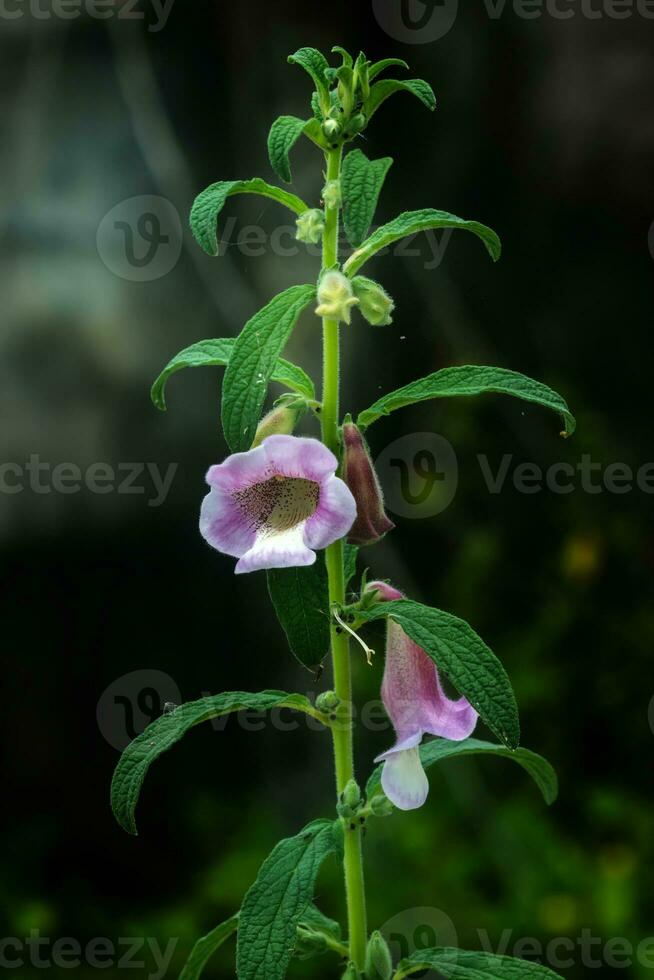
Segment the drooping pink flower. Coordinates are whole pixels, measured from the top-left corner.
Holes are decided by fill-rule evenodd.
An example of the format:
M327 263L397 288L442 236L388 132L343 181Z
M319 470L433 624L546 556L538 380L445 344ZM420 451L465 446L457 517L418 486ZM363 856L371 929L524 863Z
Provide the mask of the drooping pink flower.
M348 536L348 542L359 546L375 544L395 527L386 514L382 490L365 441L358 427L352 421L346 421L342 428L344 450L342 475L345 482L352 492L357 505L357 517Z
M261 569L312 565L316 560L315 550L324 548L347 534L356 516L356 505L349 489L335 474L338 465L335 456L318 440L287 435L274 435L267 438L257 448L230 456L221 464L211 467L206 478L211 489L201 505L200 530L206 541L215 549L239 559L235 571L240 574Z
M383 762L382 787L386 795L397 808L404 810L415 809L423 805L428 795L429 785L419 755L419 748L423 735L427 733L454 741L460 741L471 736L479 716L466 699L451 700L444 693L435 663L390 617L387 621L387 637L385 670L382 685L382 700L396 732L396 744L376 758L375 762ZM405 598L402 593L383 582L371 582L365 591L375 591L382 602Z

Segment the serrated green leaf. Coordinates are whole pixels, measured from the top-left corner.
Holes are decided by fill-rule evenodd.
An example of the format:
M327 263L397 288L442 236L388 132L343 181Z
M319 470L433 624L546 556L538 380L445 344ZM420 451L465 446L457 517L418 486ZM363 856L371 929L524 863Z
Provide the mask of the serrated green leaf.
M394 66L402 67L408 70L409 66L404 60L396 58L387 58L379 61L371 65L369 71L369 79L371 83L377 76L388 68Z
M478 236L484 243L494 261L499 259L501 252L501 243L495 232L486 226L477 222L463 219L449 213L432 209L424 209L416 211L403 213L389 223L378 228L350 257L345 264L344 269L345 274L351 277L377 252L403 238L424 231L448 228L470 231Z
M482 952L473 952L450 948L437 948L418 951L400 962L392 980L401 980L423 970L434 968L444 980L561 980L561 976L539 964L519 959Z
M292 177L289 155L293 147L311 121L303 120L293 116L281 116L272 125L268 139L268 152L271 165L276 174L283 180L290 184Z
M389 157L373 161L369 160L361 150L355 149L346 156L343 162L341 182L343 201L343 217L346 234L351 245L356 248L363 242L373 221L380 193L387 173L394 161Z
M386 80L379 82L372 86L369 97L364 104L364 112L369 120L380 107L389 97L398 92L407 92L414 95L432 112L436 107L436 99L432 87L425 81L421 79L413 79L408 81L392 80Z
M357 424L363 431L378 419L401 407L436 398L474 396L490 393L509 395L549 409L560 414L564 423L563 437L568 437L575 432L576 422L563 398L547 386L523 375L506 369L474 365L446 368L441 370L385 395L358 416Z
M471 738L459 742L455 742L444 739L431 740L422 744L419 751L422 764L425 771L433 765L449 758L472 755L492 755L512 760L523 768L532 778L541 792L546 803L550 805L556 800L558 793L558 780L555 771L548 761L541 756L524 748L512 750L500 745ZM383 766L379 765L374 771L367 782L366 791L368 799L381 792L381 775Z
M323 552L319 552L314 566L270 569L267 574L269 593L279 621L286 635L291 651L300 663L310 670L315 671L329 651L330 639L330 623L328 581Z
M237 914L216 927L210 932L196 942L188 959L179 976L179 980L198 980L209 960L226 940L232 936L238 929L239 915Z
M217 227L216 223L228 197L238 194L256 194L270 199L287 207L297 215L304 213L309 208L300 198L259 178L247 180L227 181L216 182L208 187L197 196L191 209L190 220L191 229L198 243L208 255L214 256L218 255Z
M504 744L512 749L517 748L520 738L518 711L513 691L507 674L499 660L486 644L464 620L445 612L405 599L378 603L368 609L359 611L358 616L366 622L388 617L394 620L411 639L421 647L461 694L467 698L485 723Z
M236 339L224 378L222 393L222 423L227 442L232 452L247 451L252 444L266 396L269 381L300 314L316 296L315 285L300 285L291 287L278 295L249 321Z
M262 711L280 707L287 707L304 712L322 720L323 716L315 710L306 697L277 691L265 691L260 693L228 692L184 704L155 720L124 750L114 773L111 790L111 804L114 815L121 827L131 834L136 835L135 810L143 782L151 764L180 740L192 728L201 723L229 713L248 709Z
M186 348L173 357L155 381L151 390L151 400L159 410L166 411L165 389L167 382L171 375L185 368L228 365L236 338L216 338L198 342ZM315 400L315 388L311 379L301 368L286 360L279 358L272 372L271 381L279 383L311 400Z
M328 86L325 73L329 68L328 63L322 53L312 47L303 47L288 58L289 63L299 65L310 75L314 82L324 111L328 111L329 101Z
M296 836L279 842L261 867L256 880L247 893L241 909L237 949L237 975L240 980L282 980L292 957L296 941L297 927L313 898L315 883L321 865L328 855L338 853L336 836L341 827L330 820L318 820L309 825Z

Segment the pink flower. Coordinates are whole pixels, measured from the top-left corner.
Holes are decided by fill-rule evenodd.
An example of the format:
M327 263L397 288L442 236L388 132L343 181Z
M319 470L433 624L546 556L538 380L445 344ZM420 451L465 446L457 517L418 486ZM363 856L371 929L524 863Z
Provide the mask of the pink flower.
M385 669L381 692L384 705L396 731L396 744L390 749L376 758L376 762L383 762L382 787L386 795L396 807L402 810L411 810L422 806L428 796L429 784L419 756L419 748L423 735L427 733L454 741L460 741L471 736L479 716L466 699L450 700L443 691L436 666L426 653L389 617L387 621L387 640ZM405 598L401 592L382 582L372 582L365 591L376 591L382 602Z
M379 481L372 462L368 448L360 431L356 425L350 421L344 423L342 428L344 449L343 462L343 479L352 492L357 505L357 517L348 536L348 543L362 546L376 543L395 527L385 513L383 496Z
M239 574L261 569L312 565L316 560L315 549L322 549L347 534L356 516L356 506L350 490L335 474L338 465L335 456L318 440L287 435L274 435L265 439L261 445L247 452L232 455L223 463L210 468L206 479L211 489L201 505L200 532L213 548L240 559L234 571Z

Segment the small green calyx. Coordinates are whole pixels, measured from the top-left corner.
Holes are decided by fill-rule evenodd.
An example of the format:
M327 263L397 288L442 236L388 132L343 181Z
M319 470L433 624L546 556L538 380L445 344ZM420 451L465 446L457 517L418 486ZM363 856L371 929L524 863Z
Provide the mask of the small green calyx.
M325 216L323 211L319 209L312 209L303 213L296 221L296 240L309 244L316 244L321 240L325 227Z
M393 969L392 959L388 945L379 931L375 931L371 935L366 952L365 971L364 975L367 980L391 980Z
M354 294L351 280L339 272L330 270L323 275L318 288L318 300L319 304L315 311L317 316L350 324L352 307L359 305L359 300Z
M378 794L369 802L369 808L372 815L376 817L384 818L392 815L394 811L394 807L390 800L383 794Z
M341 207L342 201L341 183L340 180L332 180L327 182L322 191L322 199L326 208L332 210Z
M298 959L307 959L327 951L328 945L325 935L300 925L297 930L296 944L294 954Z
M353 291L359 302L360 312L369 323L374 326L384 326L392 324L392 315L395 307L395 303L382 286L374 281L362 276L356 276L353 281Z
M331 142L337 140L341 134L341 126L337 120L332 118L327 118L322 125L322 131L326 138Z
M354 963L350 962L342 976L341 980L360 980L360 975Z
M318 710L326 714L331 714L338 708L341 702L340 700L334 691L327 691L319 695L316 699L315 705Z

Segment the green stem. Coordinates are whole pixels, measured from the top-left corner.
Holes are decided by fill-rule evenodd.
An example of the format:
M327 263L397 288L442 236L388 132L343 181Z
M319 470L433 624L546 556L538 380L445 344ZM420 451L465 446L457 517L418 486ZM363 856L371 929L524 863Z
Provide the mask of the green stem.
M346 785L354 777L353 754L353 732L351 715L352 687L348 636L331 623L331 647L335 691L348 715L332 728L338 794L342 793ZM359 970L363 970L367 943L366 905L363 871L361 828L357 826L354 830L345 825L344 869L348 916L349 955ZM335 454L339 455L339 390L340 356L339 321L323 319L323 385L322 430L323 441ZM326 550L330 604L344 605L345 589L343 543L341 539ZM323 269L333 266L338 260L339 208L326 208L326 220L323 241ZM342 147L327 153L327 180L338 180L340 175Z

